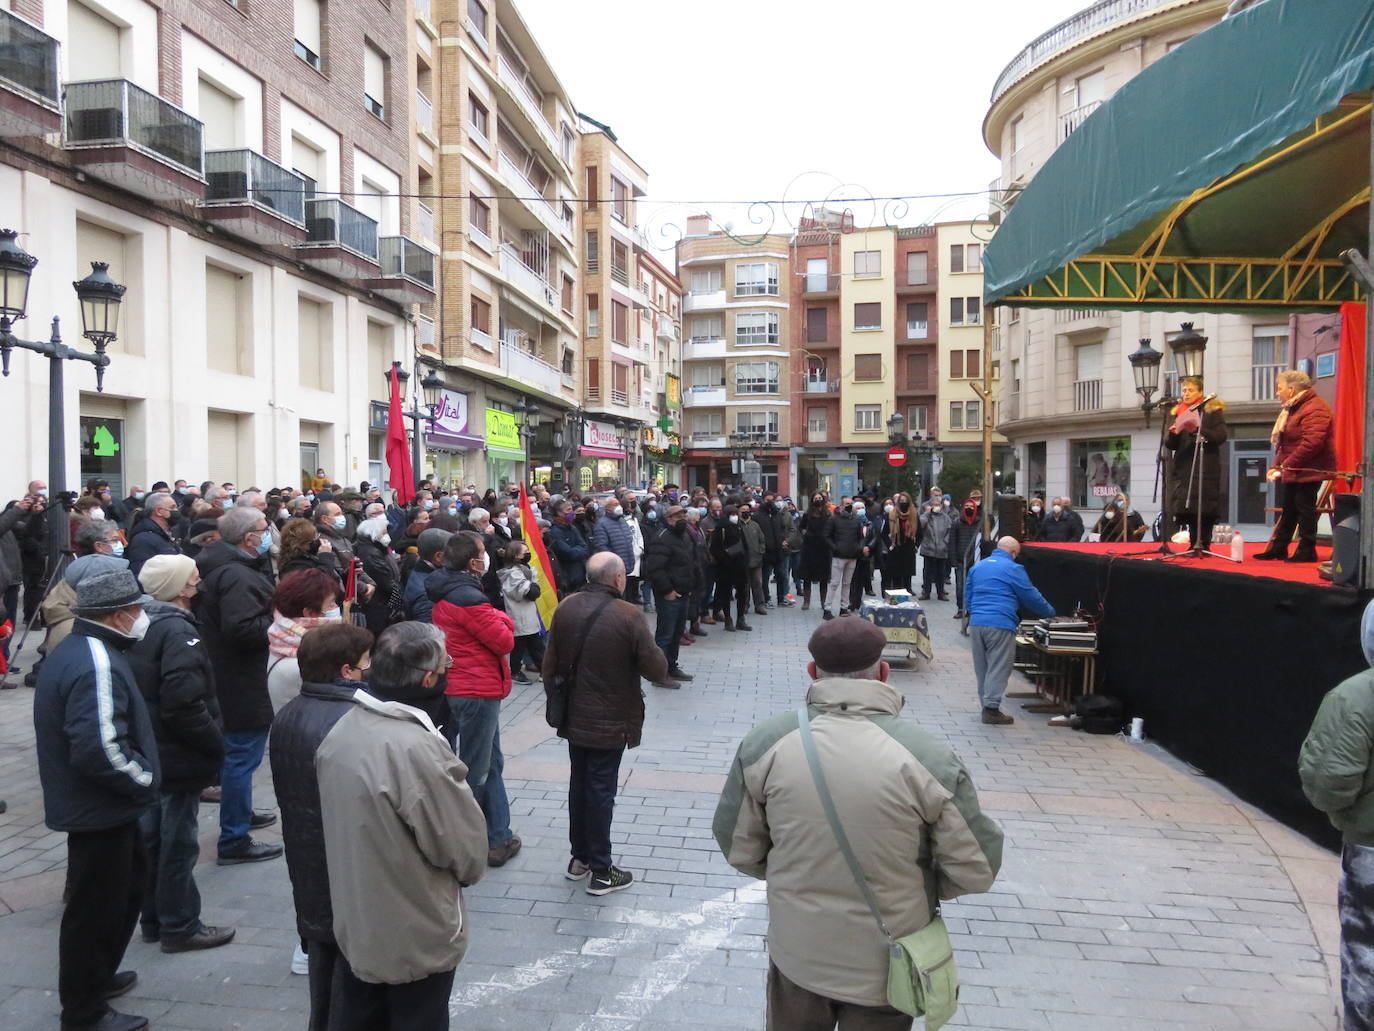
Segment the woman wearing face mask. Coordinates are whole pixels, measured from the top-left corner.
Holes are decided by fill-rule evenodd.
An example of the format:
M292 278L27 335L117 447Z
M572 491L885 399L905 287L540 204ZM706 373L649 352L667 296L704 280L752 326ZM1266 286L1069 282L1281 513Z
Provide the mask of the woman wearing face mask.
M383 515L378 515L359 522L354 544L354 555L362 564L363 570L376 587L361 606L368 628L375 636L392 623L403 618L399 569L395 556L390 551L391 540L387 521Z
M1188 530L1194 547L1210 548L1213 528L1220 511L1220 449L1229 436L1225 415L1225 403L1216 397L1205 398L1202 378L1189 376L1181 380L1181 401L1173 410L1174 419L1165 438L1165 447L1174 454L1168 465L1168 479L1171 503L1169 509L1178 525Z
M948 544L952 521L948 507L944 501L943 491L938 487L931 487L929 501L924 505L920 516L921 540L918 550L922 558L922 589L919 600L929 600L932 587L936 588L937 600L946 601L948 597L944 584L949 559Z
M802 581L802 611L809 610L813 585L817 587L822 605L828 591L833 554L831 545L827 539L826 530L832 516L825 495L818 491L812 494L810 504L800 521L800 528L802 536L801 555L798 573Z
M511 618L514 625L514 646L509 659L513 683L532 684L524 668L541 669L544 657L545 639L541 618L536 603L542 592L528 563L529 549L521 540L509 542L499 553L500 569L498 574L506 612Z
M729 632L753 630L745 618L749 603L749 554L738 506L730 503L723 508L724 520L713 530L709 543L709 551L717 572L717 590L715 600L715 618ZM738 614L733 622L730 615L732 597Z
M913 578L915 574L917 550L922 538L921 524L916 506L909 495L903 492L895 493L890 506L885 506L885 558L883 564L883 589L911 591Z
M1108 502L1093 528L1093 532L1099 535L1099 539L1104 542L1132 542L1142 539L1146 529L1143 519L1136 513L1129 509L1129 503L1123 494L1116 499Z
M342 594L337 582L329 574L313 569L287 574L278 584L272 596L273 621L269 628L268 690L274 713L300 693L301 679L296 660L296 654L302 637L313 628L342 620L340 601Z
M334 558L331 541L321 536L313 523L303 518L292 518L281 529L281 536L279 576L283 578L292 573L305 570L320 571L334 578L337 586L342 587L338 565Z
M143 607L149 621L146 634L127 651L129 663L148 708L158 749L162 775L158 803L144 810L140 823L149 859L149 876L142 906L142 935L145 942L160 941L164 952L200 950L224 945L234 937L234 928L209 927L200 920L201 907L192 872L197 859L198 807L200 792L216 782L224 759L224 744L211 661L190 608L200 578L193 559L179 555L158 555L149 559L140 570L140 582L155 600Z
M1031 498L1026 510L1025 521L1025 541L1035 541L1041 538L1043 520L1045 515L1045 502L1042 496L1036 495Z

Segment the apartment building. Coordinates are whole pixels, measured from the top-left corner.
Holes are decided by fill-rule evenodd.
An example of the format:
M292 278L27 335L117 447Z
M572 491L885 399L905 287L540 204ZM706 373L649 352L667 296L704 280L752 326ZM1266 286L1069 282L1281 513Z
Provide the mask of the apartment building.
M1144 337L1165 353L1165 370L1173 367L1168 345L1185 320L1210 339L1205 356L1206 387L1226 401L1230 435L1222 459L1223 522L1268 523L1271 490L1263 479L1270 429L1275 416L1274 383L1278 372L1293 365L1290 320L1240 315L1021 309L1000 310L996 344L1002 370L998 427L1014 445L1021 493L1067 494L1080 506L1096 508L1119 488L1130 492L1135 507L1149 517L1159 507L1150 501L1159 426L1145 427L1126 357ZM1001 175L992 185L994 216L1014 205L1016 196L1059 145L1126 81L1169 51L1223 18L1227 0L1102 0L1043 33L1012 59L995 83L983 128L985 143L1002 161ZM1174 397L1178 385L1167 374L1161 386Z
M80 318L70 284L100 260L126 289L103 394L84 364L65 375L68 465L74 476L103 475L116 488L179 476L265 485L298 482L302 470L323 466L339 479L381 479L382 434L372 402L386 398L385 369L413 352L412 307L435 299L432 252L416 239L415 209L400 198L410 182L413 96L403 73L412 63L414 29L408 8L374 5L337 17L313 0L282 6L184 0L11 0L0 16L6 56L0 67L0 195L9 200L4 222L21 233L20 244L38 259L21 336L46 336L49 317L61 316L67 343L79 345ZM15 454L35 456L46 452L48 363L21 350L12 356L0 428ZM10 496L42 469L11 463L6 472Z
M797 386L793 383L790 348L790 282L792 271L788 237L774 234L741 238L711 227L706 215L687 218L687 232L676 248L678 275L686 291L683 297L683 404L687 438L683 459L685 483L714 489L717 484L755 483L772 490L792 493L796 475L788 413Z
M573 104L514 5L507 0L432 0L432 22L443 34L426 31L433 56L427 76L435 101L433 162L418 161L418 193L436 184L434 217L441 244L439 282L444 303L433 313L435 333L429 353L443 365L446 410L454 413L438 433L427 436L430 461L441 479L502 487L530 476L562 484L575 450L575 422L567 418L579 399L578 129Z

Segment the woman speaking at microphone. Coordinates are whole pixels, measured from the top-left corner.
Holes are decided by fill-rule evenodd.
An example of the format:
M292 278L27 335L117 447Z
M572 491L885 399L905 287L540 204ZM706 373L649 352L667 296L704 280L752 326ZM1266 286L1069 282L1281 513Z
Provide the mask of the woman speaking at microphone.
M1174 419L1164 442L1174 455L1169 468L1169 496L1174 520L1189 532L1193 548L1210 549L1213 527L1219 515L1220 487L1220 447L1228 438L1228 428L1224 416L1225 404L1214 396L1204 397L1202 378L1189 376L1181 380L1181 401L1172 411Z

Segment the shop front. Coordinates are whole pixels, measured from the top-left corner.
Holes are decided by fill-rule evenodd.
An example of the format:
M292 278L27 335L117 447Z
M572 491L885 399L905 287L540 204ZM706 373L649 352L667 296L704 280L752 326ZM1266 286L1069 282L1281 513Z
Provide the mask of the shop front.
M442 390L434 423L427 428L425 435L426 455L422 472L443 488L455 489L475 480L480 464L479 455L485 444L483 438L469 432L469 395L460 391Z
M650 486L661 487L670 483L681 485L681 437L677 432L663 429L661 425L645 427L642 431L642 445L645 457L645 478Z
M618 429L610 423L589 419L583 425L583 441L578 453L574 473L574 485L580 492L613 490L623 485L625 453Z
M488 487L503 493L512 485L523 482L526 453L522 445L519 422L514 413L488 407L485 411L486 423L485 443L486 449L486 482L478 487Z

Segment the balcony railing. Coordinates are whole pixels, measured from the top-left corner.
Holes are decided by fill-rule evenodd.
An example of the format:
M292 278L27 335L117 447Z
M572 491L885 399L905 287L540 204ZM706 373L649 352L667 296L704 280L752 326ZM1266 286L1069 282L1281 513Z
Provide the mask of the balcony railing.
M518 287L534 297L542 300L552 308L555 304L555 294L553 289L538 272L526 265L520 257L518 252L508 245L503 244L501 248L500 261L501 271Z
M828 423L808 423L807 428L807 443L823 443L827 440L828 434Z
M535 124L552 137L553 131L543 113L541 106L520 77L501 54L497 54L498 74L501 81L509 87L527 110L527 114Z
M416 125L419 130L433 136L433 103L423 92L416 90Z
M829 394L838 393L840 384L838 379L834 380L822 381L806 381L804 387L804 392L818 394Z
M430 289L434 289L434 252L403 236L388 236L379 239L379 262L383 276L404 278Z
M1102 309L1072 308L1074 309L1055 309L1053 320L1055 324L1063 324L1086 319L1093 319L1105 316L1106 312Z
M840 278L839 274L809 273L803 276L803 294L825 293L838 291Z
M66 142L68 146L83 147L114 144L132 146L199 177L204 172L203 125L200 120L128 80L116 79L67 83L65 88Z
M612 403L623 405L628 405L629 401L628 393L626 390L614 389L611 392Z
M33 95L53 106L59 104L58 67L58 41L5 9L0 9L0 81Z
M424 204L417 204L417 217L418 231L422 240L435 241L435 218L433 210Z
M929 326L928 322L907 322L907 338L918 340L925 339L929 334Z
M493 338L490 333L474 326L469 329L469 340L475 345L489 351L493 349Z
M628 269L622 266L612 265L611 271L612 279L616 282L624 286L628 287L630 283Z
M1287 366L1278 364L1256 364L1252 366L1251 385L1251 401L1269 401L1274 399L1278 374L1286 370Z
M378 261L378 223L361 211L338 199L319 199L306 202L307 244L332 244L341 246L374 261Z
M1082 105L1060 116L1060 141L1065 140L1082 124L1084 120L1101 106L1104 101L1094 101L1087 104Z
M1102 409L1102 399L1103 395L1101 379L1073 381L1074 411L1095 411Z
M270 210L298 226L305 225L305 184L303 178L251 149L209 151L205 154L206 204L250 202Z
M1093 5L1053 27L1035 39L1010 62L998 77L991 93L990 104L995 104L1008 89L1034 68L1078 41L1107 29L1116 23L1148 13L1154 10L1177 2L1177 0L1100 0Z
M500 347L501 368L510 376L532 385L548 393L556 395L562 392L562 374L560 369L507 340L502 340Z

